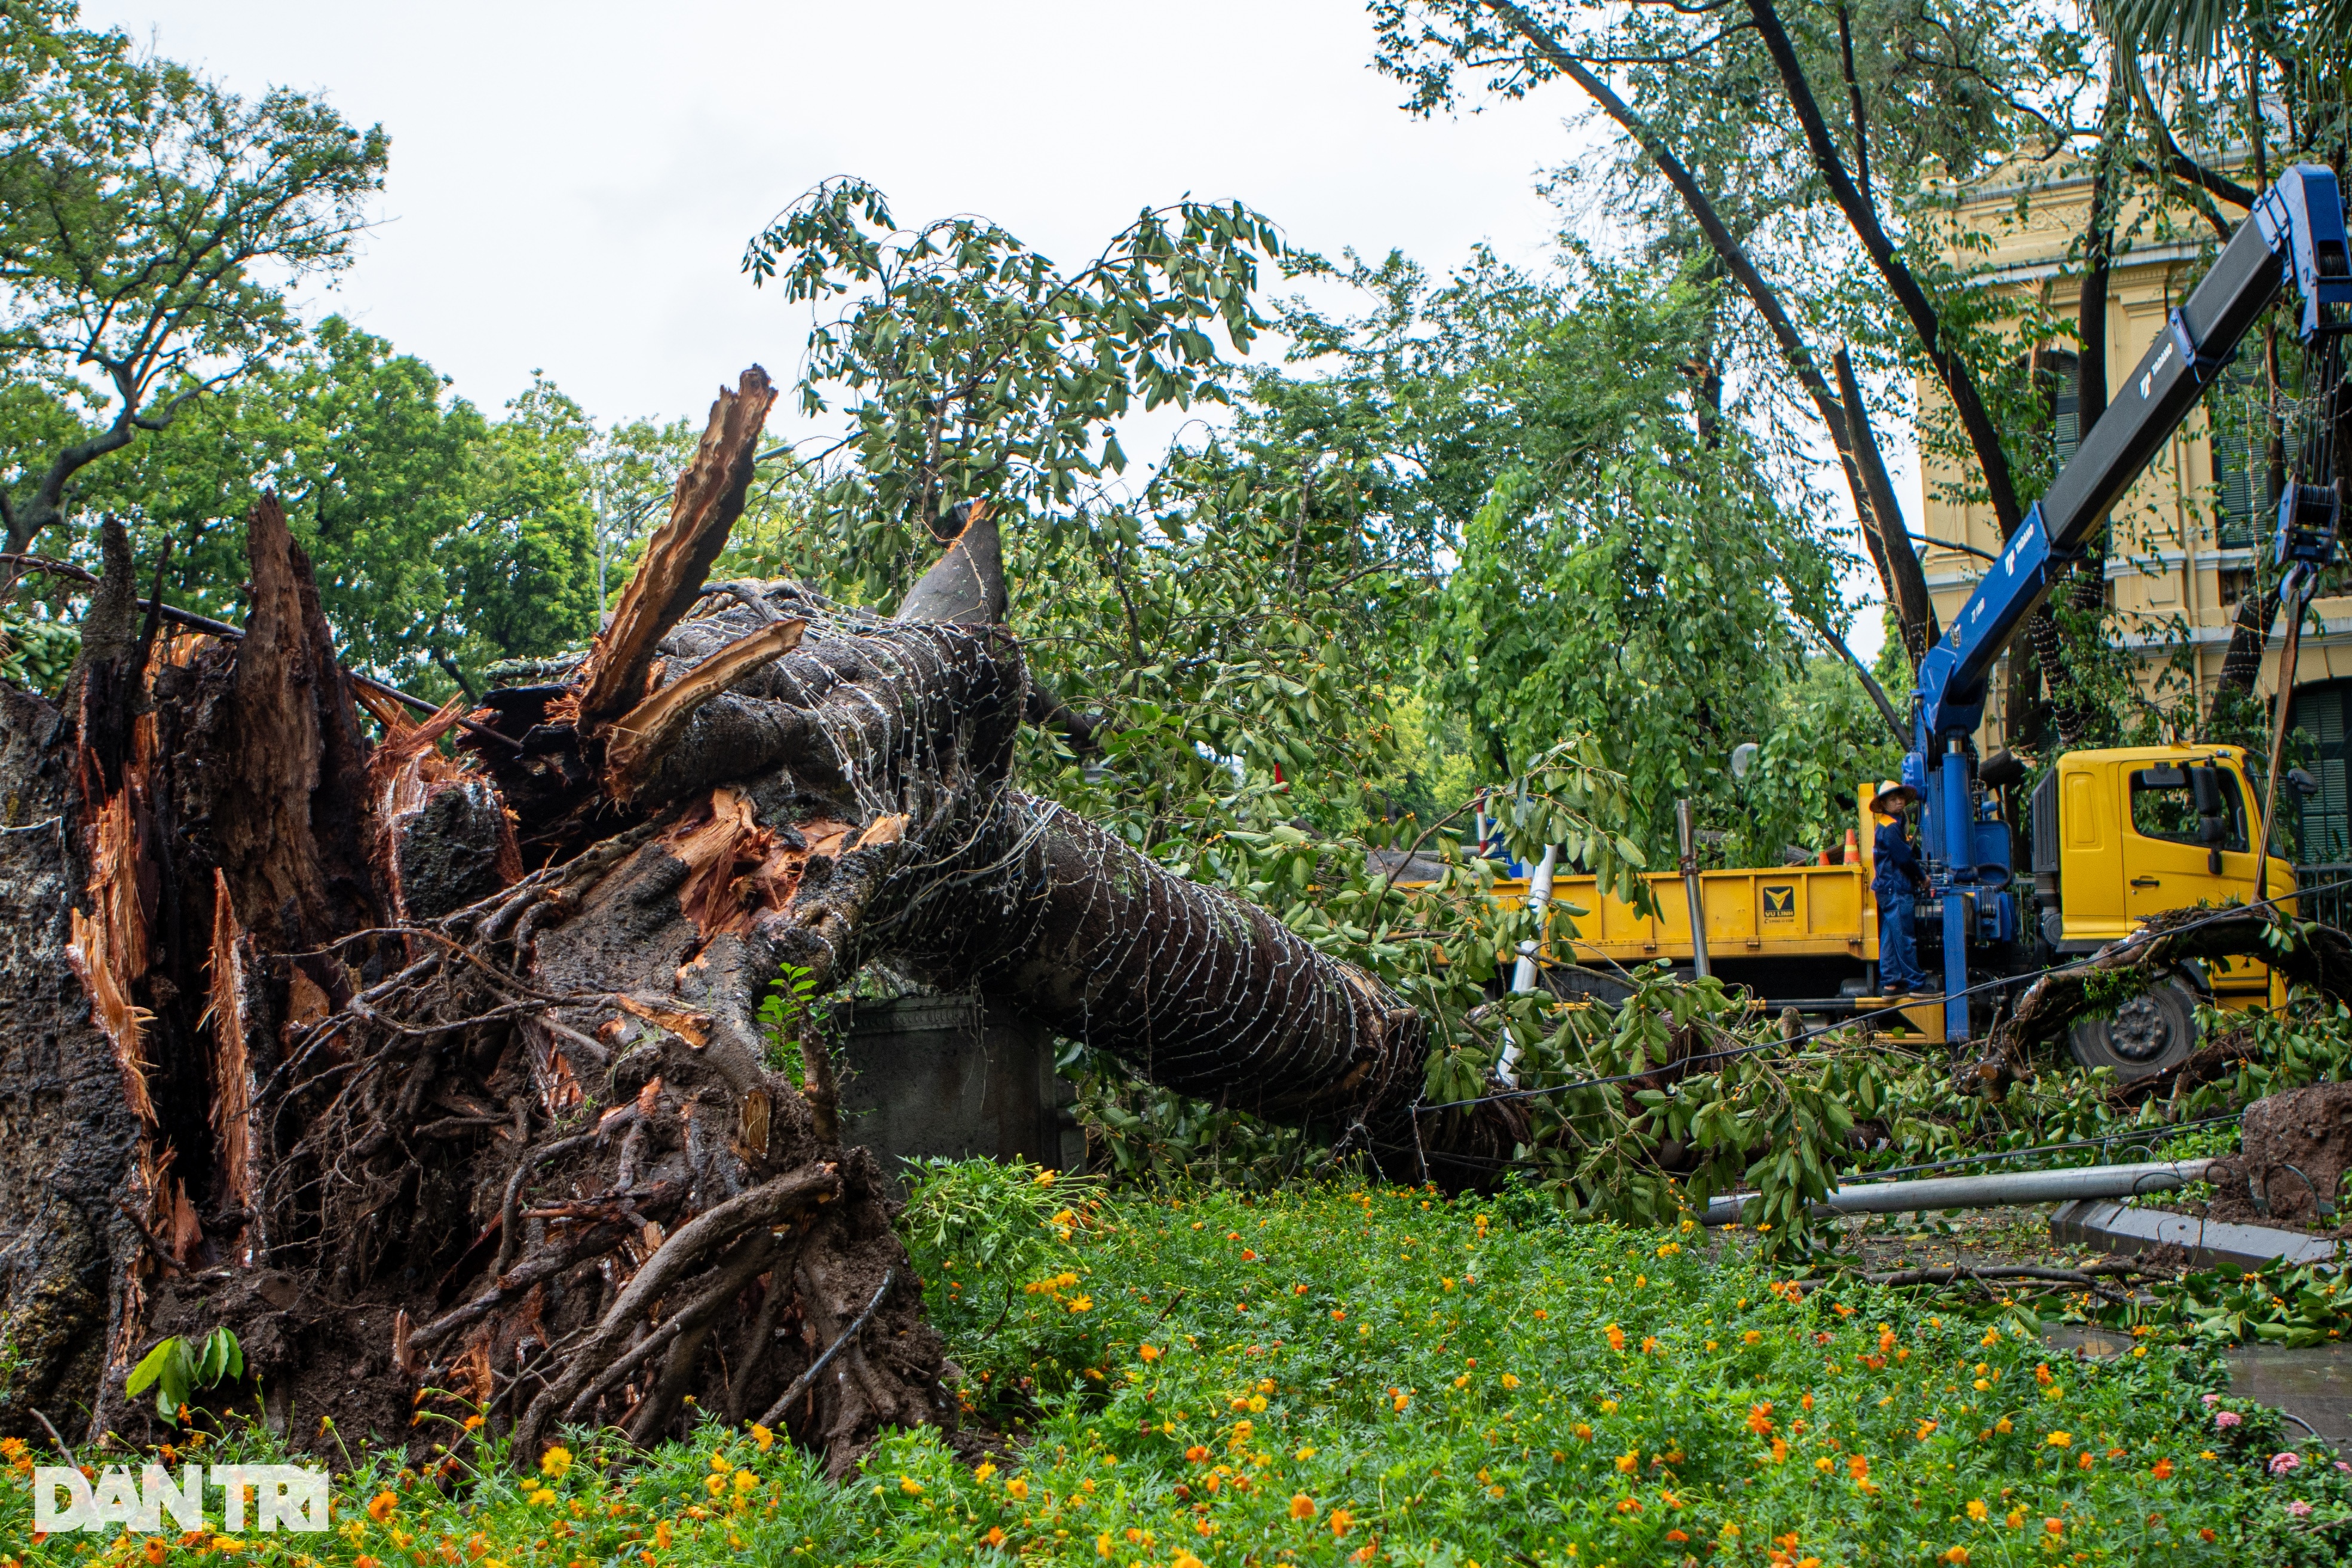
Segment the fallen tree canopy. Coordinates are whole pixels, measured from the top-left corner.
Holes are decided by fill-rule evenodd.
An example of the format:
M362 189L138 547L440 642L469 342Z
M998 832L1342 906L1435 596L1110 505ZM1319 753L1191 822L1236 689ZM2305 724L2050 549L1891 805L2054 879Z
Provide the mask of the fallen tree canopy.
M927 981L1003 998L1159 1083L1288 1121L1315 1118L1394 1179L1459 1182L1510 1152L1519 1124L1490 1107L1415 1124L1428 1029L1394 993L1251 905L1176 877L1087 822L1013 786L1011 756L1030 694L986 508L960 509L944 555L890 618L844 607L790 583L707 583L741 501L772 389L756 366L716 404L699 450L604 632L558 679L491 692L463 731L457 703L421 723L338 668L308 563L271 500L249 520L250 613L242 636L165 635L138 603L117 527L63 706L0 691L0 982L16 1023L0 1041L0 1336L11 1345L0 1426L27 1432L43 1417L136 1440L158 1429L123 1394L124 1372L163 1336L234 1330L274 1423L300 1444L331 1415L344 1432L400 1439L421 1389L481 1412L527 1460L566 1422L616 1424L639 1443L683 1431L698 1411L778 1425L843 1469L884 1426L955 1422L941 1343L925 1323L873 1154L843 1146L824 1048L811 1041L795 1063L758 1026L758 1005L788 963L827 989L878 959Z

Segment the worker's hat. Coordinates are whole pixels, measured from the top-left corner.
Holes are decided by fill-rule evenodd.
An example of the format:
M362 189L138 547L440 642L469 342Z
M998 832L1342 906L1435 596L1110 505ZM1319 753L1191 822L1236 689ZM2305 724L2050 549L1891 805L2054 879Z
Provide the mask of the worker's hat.
M1869 803L1870 809L1874 814L1891 817L1899 815L1902 809L1918 800L1918 792L1909 785L1896 781L1883 781L1878 793Z

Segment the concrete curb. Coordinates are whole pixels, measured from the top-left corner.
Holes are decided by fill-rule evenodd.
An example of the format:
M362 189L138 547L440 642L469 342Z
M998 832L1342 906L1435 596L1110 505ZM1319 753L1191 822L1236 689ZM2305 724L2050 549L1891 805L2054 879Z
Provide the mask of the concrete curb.
M2159 1211L2134 1208L2115 1201L2084 1198L2061 1204L2049 1221L2053 1241L2089 1246L2119 1256L2135 1256L2168 1245L2182 1247L2197 1265L2231 1264L2246 1268L2260 1268L2281 1260L2291 1266L2340 1261L2345 1243L2275 1228L2203 1220Z

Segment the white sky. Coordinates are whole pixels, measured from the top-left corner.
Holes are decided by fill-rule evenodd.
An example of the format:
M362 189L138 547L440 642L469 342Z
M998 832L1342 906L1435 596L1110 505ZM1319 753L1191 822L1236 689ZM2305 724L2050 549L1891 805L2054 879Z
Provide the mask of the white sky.
M902 224L961 211L985 214L1065 265L1092 254L1141 207L1192 195L1245 200L1280 223L1294 244L1334 255L1348 246L1374 258L1395 247L1440 274L1485 239L1507 259L1538 266L1549 256L1556 214L1533 190L1539 172L1568 158L1581 98L1563 87L1460 118L1417 121L1396 108L1402 89L1370 69L1371 29L1360 0L1191 0L1178 6L1007 0L817 5L798 0L625 5L597 0L412 0L398 5L332 0L90 0L84 22L115 26L246 92L278 85L322 90L355 122L382 122L393 140L382 223L335 293L322 301L453 377L457 393L495 409L541 368L598 418L702 416L716 385L756 360L782 380L796 370L808 314L751 287L737 268L746 239L790 200L830 174L856 174L882 188ZM1121 441L1139 459L1163 443L1138 420ZM1854 630L1865 658L1880 641L1876 614L1864 613Z

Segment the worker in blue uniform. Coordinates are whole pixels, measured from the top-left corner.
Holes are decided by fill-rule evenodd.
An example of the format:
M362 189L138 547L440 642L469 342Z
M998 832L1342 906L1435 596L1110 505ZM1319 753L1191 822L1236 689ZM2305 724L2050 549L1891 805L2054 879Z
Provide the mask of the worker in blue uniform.
M1870 803L1870 810L1880 821L1874 834L1872 890L1879 913L1879 988L1882 995L1890 997L1925 994L1931 988L1928 978L1919 966L1915 924L1914 899L1927 885L1918 857L1906 834L1903 813L1919 798L1910 786L1888 780Z

